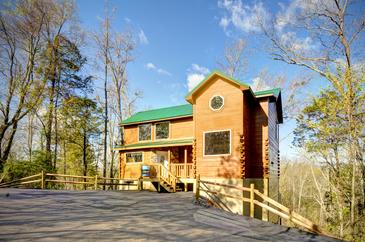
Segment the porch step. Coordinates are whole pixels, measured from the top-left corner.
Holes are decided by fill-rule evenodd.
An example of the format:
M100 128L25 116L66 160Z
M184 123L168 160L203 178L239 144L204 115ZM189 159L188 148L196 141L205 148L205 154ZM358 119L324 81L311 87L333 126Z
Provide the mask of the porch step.
M161 181L160 184L160 192L166 192L173 193L174 191L171 185L168 183L164 181ZM178 183L176 186L176 192L180 192L184 190L183 189ZM158 182L153 182L153 186L154 185L157 190L158 188Z

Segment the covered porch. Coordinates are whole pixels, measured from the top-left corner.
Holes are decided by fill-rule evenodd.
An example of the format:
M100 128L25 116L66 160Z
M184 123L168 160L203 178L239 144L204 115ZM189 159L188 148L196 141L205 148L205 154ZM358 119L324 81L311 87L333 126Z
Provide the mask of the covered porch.
M150 177L152 178L158 174L154 171L154 167L157 165L163 166L163 170L166 170L182 182L186 182L185 179L194 179L194 170L192 154L192 139L187 140L175 140L141 143L130 145L119 148L120 158L120 179L138 178L142 177L142 166L147 165L151 166L151 172Z

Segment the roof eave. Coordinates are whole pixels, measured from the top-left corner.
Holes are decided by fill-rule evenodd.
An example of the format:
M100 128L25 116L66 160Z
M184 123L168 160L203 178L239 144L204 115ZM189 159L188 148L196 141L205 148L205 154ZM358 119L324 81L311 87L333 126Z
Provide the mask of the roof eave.
M177 143L165 144L155 144L143 146L121 147L114 147L113 150L120 151L135 150L146 149L153 148L170 147L184 146L188 145L192 145L193 141L189 141Z

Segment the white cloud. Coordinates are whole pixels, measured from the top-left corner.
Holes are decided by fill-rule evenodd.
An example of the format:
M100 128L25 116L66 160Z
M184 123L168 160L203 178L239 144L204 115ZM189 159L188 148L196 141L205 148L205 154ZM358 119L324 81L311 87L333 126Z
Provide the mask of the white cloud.
M225 31L230 23L230 19L226 17L222 17L219 24Z
M171 73L163 69L159 68L157 69L157 73L164 75L172 76L171 75Z
M265 24L269 18L269 14L266 10L261 2L256 3L251 6L247 5L243 5L241 0L222 0L218 2L218 6L226 10L228 15L221 18L219 24L225 31L230 24L232 24L236 28L241 30L245 32L261 32L260 23Z
M142 28L138 34L139 40L141 44L146 44L146 46L149 42L149 41L145 34L143 30L142 31Z
M165 70L161 68L155 67L157 66L150 62L145 65L145 66L147 70L151 70L155 71L159 74L164 75L171 76L172 74L166 70Z
M258 77L257 77L252 80L252 85L250 86L252 90L256 92L257 91L266 90L271 88L262 78Z
M187 80L187 84L189 92L190 91L204 79L206 75L210 72L208 68L201 66L200 66L197 64L192 64L191 68L188 69Z
M131 21L131 19L127 17L124 18L125 22L130 23Z
M286 32L281 35L281 40L282 44L289 48L293 51L300 51L304 52L312 50L316 47L315 46L311 37L300 38L298 37L297 36L295 32Z
M146 67L148 70L156 69L156 66L152 63L148 63L147 62Z

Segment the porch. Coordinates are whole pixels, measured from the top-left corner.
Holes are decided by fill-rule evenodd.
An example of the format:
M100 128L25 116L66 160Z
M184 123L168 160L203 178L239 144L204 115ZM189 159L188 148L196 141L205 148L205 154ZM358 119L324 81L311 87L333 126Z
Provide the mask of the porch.
M120 151L121 164L120 171L120 179L141 179L145 184L150 183L154 186L147 185L144 187L151 187L151 190L156 190L160 191L161 184L167 191L192 190L192 185L194 181L194 168L192 160L192 145L177 145L175 146L170 146L150 147L142 149L137 149Z

